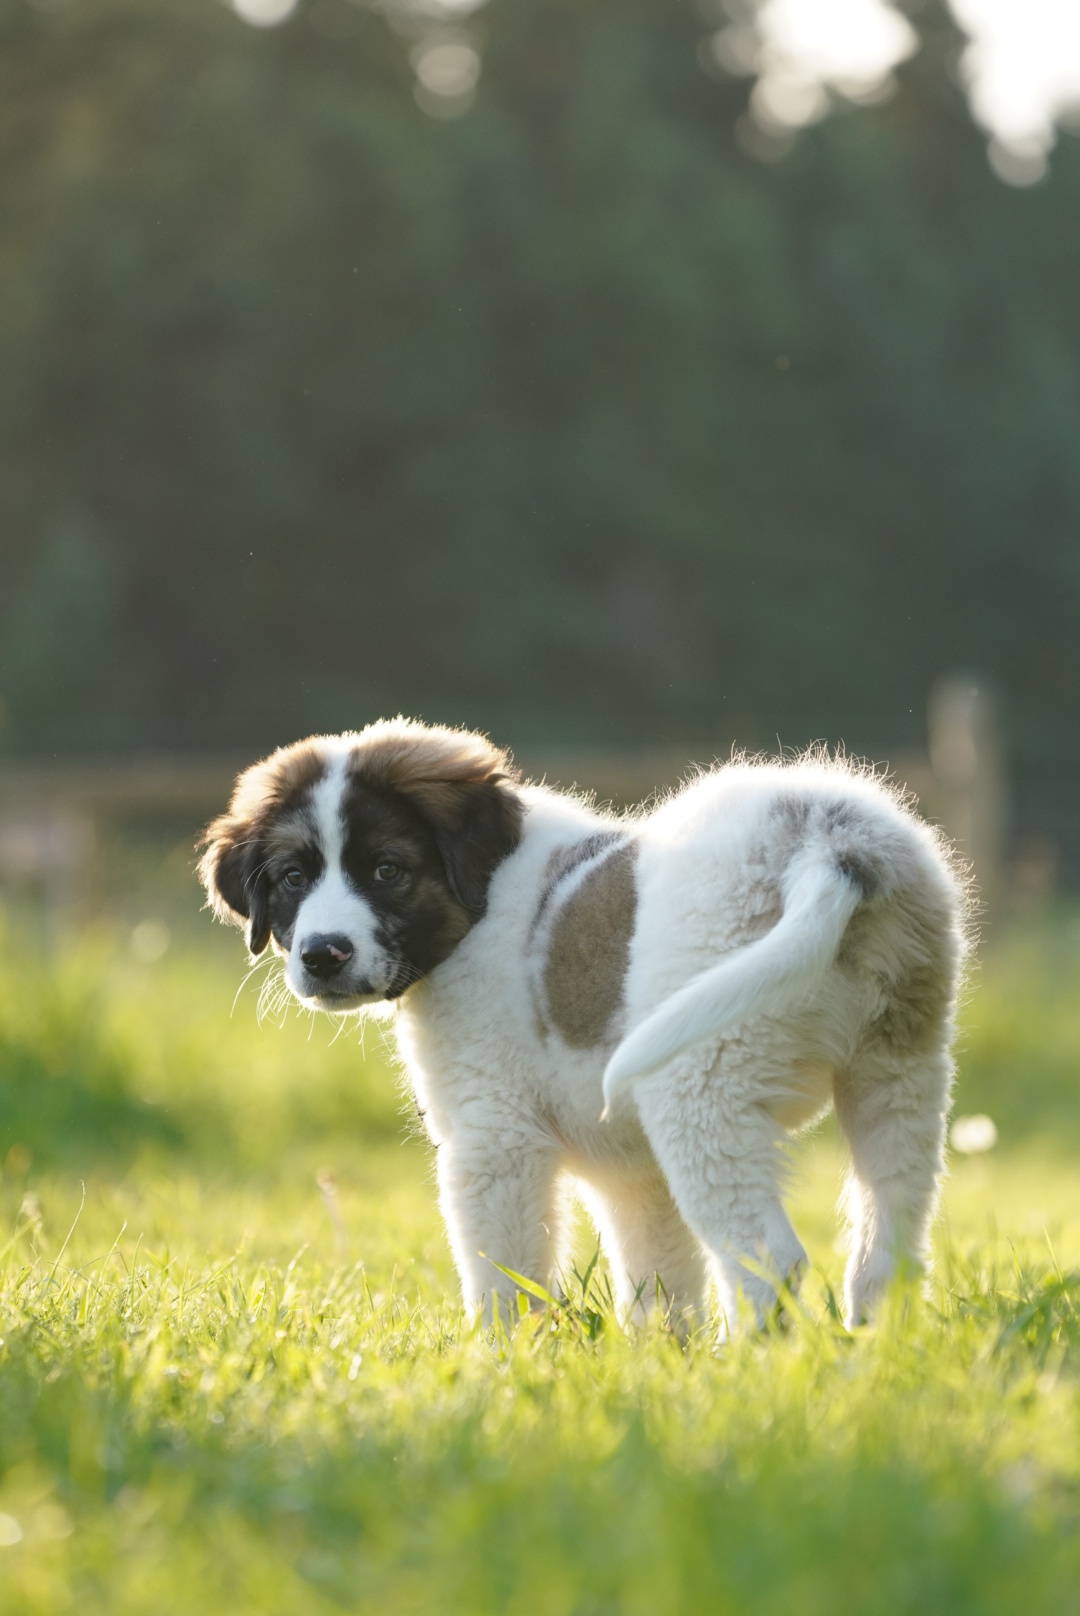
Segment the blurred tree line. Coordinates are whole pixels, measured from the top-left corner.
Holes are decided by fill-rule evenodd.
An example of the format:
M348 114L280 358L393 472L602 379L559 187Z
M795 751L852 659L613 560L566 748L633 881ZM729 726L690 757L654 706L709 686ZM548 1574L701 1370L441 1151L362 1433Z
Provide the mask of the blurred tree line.
M476 105L456 120L429 117L414 101L408 22L341 0L309 0L279 29L252 29L213 0L0 0L0 691L9 753L160 745L256 747L398 710L490 727L500 739L798 743L820 736L876 752L922 740L927 689L943 670L969 670L998 689L1025 816L1080 848L1080 544L1080 142L1064 136L1045 184L1012 190L993 177L955 79L960 38L934 2L914 17L923 42L887 105L839 110L772 164L750 157L735 137L748 86L701 71L702 14L670 0L495 0L467 22L484 62Z

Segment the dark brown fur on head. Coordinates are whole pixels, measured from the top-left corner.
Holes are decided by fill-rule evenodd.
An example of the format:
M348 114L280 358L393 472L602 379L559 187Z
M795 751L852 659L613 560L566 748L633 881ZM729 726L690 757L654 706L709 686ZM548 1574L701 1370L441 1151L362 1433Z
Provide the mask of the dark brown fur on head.
M435 837L452 892L476 919L484 913L488 885L495 868L519 843L523 811L515 786L519 776L508 755L480 734L398 720L373 724L358 735L349 770L356 787L385 787L405 798L417 809Z
M259 955L273 936L277 945L287 949L291 938L289 913L273 883L274 848L284 833L303 837L312 790L346 747L345 797L345 871L365 898L384 903L386 934L409 953L403 965L403 984L439 964L485 911L488 885L496 867L516 846L521 834L522 806L515 788L517 776L507 755L480 735L398 719L372 725L361 732L331 739L315 737L280 750L240 775L228 810L207 828L199 873L217 918L246 926L250 953ZM365 890L362 870L365 847L384 826L396 826L397 837L422 850L406 896Z

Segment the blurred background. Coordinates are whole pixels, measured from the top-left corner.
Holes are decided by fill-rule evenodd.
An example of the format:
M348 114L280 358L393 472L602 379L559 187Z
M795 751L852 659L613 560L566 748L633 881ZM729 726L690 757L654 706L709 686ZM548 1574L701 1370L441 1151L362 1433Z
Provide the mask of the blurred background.
M167 848L189 905L192 832L223 803L234 769L281 741L398 712L486 728L533 770L626 802L677 776L688 759L823 740L892 765L975 856L989 896L1032 903L1080 883L1080 140L1080 18L1073 0L699 0L531 0L234 0L0 0L0 883L87 912L149 880Z
M837 1580L860 1610L1072 1609L1080 1209L1080 0L0 0L0 1225L0 1602L5 1614L547 1610L683 1609L833 1609ZM938 1229L941 1324L886 1332L860 1359L795 1330L733 1392L713 1377L670 1400L654 1370L591 1357L577 1406L563 1356L500 1361L493 1381L456 1323L454 1269L434 1204L431 1154L377 1025L290 1010L273 958L247 972L242 940L202 913L193 844L241 768L278 743L396 713L485 728L530 772L629 804L734 748L844 747L892 769L976 864L984 935L962 1006L950 1180ZM845 1159L828 1122L793 1152L792 1212L814 1263L804 1300L820 1318L844 1263L833 1206ZM595 1235L582 1226L580 1271L594 1273Z

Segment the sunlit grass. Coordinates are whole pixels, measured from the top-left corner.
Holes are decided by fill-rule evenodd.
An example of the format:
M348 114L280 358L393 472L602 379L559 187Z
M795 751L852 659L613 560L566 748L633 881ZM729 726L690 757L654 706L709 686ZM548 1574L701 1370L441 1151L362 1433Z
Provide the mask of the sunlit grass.
M229 1016L239 962L215 947L139 967L105 936L60 961L0 965L0 1158L0 1608L7 1614L448 1612L578 1616L680 1612L1065 1613L1080 1606L1080 1212L1068 1085L1080 966L1065 920L989 958L972 992L959 1109L994 1113L1004 1144L988 1156L957 1160L947 1189L929 1300L900 1291L877 1328L846 1335L829 1304L843 1266L833 1205L843 1162L828 1129L797 1149L793 1212L816 1265L786 1326L718 1350L706 1331L684 1345L658 1329L629 1341L610 1317L602 1264L562 1307L487 1336L461 1318L425 1150L409 1133L399 1089L377 1032L366 1048L322 1022L258 1026L254 981ZM583 1231L580 1272L593 1252Z
M318 1020L280 997L273 960L267 959L245 978L237 940L217 937L205 949L178 951L151 965L139 964L121 938L103 931L53 958L36 956L0 935L0 1098L0 1158L16 1144L40 1163L109 1163L113 1169L154 1145L235 1167L272 1161L296 1140L332 1137L338 1130L366 1140L399 1136L402 1102L380 1023Z

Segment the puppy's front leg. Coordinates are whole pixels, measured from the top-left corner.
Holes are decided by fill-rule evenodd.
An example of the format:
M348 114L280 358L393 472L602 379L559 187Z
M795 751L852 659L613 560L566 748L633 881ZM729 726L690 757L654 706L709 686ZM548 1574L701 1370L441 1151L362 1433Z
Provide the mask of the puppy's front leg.
M482 1130L459 1127L440 1146L438 1162L441 1207L460 1277L465 1307L491 1320L497 1295L503 1318L518 1288L499 1268L509 1269L550 1289L558 1261L561 1212L556 1181L560 1164L557 1153L529 1129L511 1130L489 1125Z

